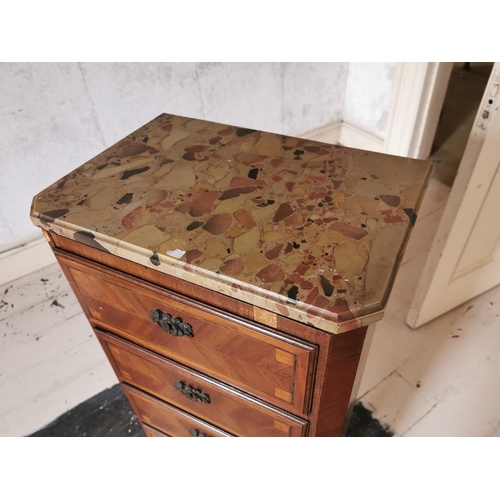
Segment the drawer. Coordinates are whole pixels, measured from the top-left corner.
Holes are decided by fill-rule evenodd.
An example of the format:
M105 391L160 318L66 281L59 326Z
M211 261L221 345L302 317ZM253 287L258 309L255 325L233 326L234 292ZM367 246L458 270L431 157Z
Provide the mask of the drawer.
M120 381L149 393L208 422L216 425L235 435L244 436L301 436L306 434L308 423L303 420L272 407L234 389L145 350L110 334L96 330L96 334L108 357Z
M147 437L170 437L170 436L148 425L143 423L142 426Z
M57 251L56 255L87 314L93 323L156 352L243 389L282 407L305 414L309 413L313 378L317 354L317 347L301 340L295 339L230 314L97 264Z
M144 423L165 433L173 437L231 437L231 435L215 427L180 410L154 398L134 388L123 385L122 387L139 419Z

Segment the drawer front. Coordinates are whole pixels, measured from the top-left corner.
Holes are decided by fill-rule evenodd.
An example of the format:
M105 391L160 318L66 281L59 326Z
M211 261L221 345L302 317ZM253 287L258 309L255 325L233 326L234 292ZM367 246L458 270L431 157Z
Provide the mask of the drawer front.
M115 336L96 330L97 335L118 377L121 381L147 392L233 434L240 436L275 436L300 436L305 435L308 425L306 421L278 410L236 390L138 347Z
M143 423L142 426L147 437L170 437L170 436L149 426L149 425Z
M88 315L94 323L149 349L164 355L202 372L207 373L274 403L301 413L309 413L313 377L317 352L317 347L247 321L102 266L72 256L68 258L58 255L59 261Z
M123 385L124 391L138 417L142 422L155 428L173 437L230 437L231 435L205 422L179 410L133 388Z

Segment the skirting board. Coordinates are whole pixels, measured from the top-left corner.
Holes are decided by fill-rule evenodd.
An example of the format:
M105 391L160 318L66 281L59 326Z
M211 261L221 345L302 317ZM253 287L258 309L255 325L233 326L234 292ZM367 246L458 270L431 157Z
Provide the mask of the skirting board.
M353 148L377 152L382 152L384 148L384 141L381 139L343 121L341 129L340 137L338 141L340 145L347 146Z
M299 137L306 139L333 144L338 144L341 134L342 122L338 121L317 128L305 133L299 134Z
M348 123L338 121L315 129L306 133L300 134L302 138L333 144L338 144L354 148L378 152L382 152L384 147L384 142L383 140L364 131Z
M53 252L44 237L40 237L30 242L7 251L0 253L0 286L15 280L56 262Z
M22 277L56 262L55 258L49 246L43 236L33 241L4 252L0 254L0 286ZM383 141L349 124L338 121L299 135L303 138L333 144L338 144L355 148L379 152L383 150Z

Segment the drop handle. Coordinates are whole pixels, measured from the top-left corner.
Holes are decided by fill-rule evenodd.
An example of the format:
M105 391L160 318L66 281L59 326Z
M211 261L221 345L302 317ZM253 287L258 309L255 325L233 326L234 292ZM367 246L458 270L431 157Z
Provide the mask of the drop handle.
M208 394L202 392L201 389L197 389L181 381L174 382L174 387L178 390L187 398L195 402L202 402L210 404L210 398Z
M190 337L194 337L191 325L182 321L182 319L178 317L174 317L169 314L165 313L158 309L153 309L155 310L151 310L149 315L152 321L156 323L166 332L174 336L180 337L185 336Z
M191 436L196 437L207 437L206 434L203 433L196 429L190 429L189 432Z

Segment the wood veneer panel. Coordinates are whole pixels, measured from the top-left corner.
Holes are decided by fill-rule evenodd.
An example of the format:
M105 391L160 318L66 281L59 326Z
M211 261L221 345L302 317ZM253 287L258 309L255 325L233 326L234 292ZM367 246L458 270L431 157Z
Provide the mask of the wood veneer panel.
M233 434L243 436L301 436L307 432L307 422L263 403L232 388L155 354L147 351L108 333L96 330L98 338L113 366L120 381L133 386ZM187 398L174 385L179 382L186 384L207 396L209 402L197 401Z

